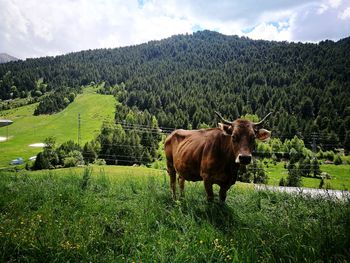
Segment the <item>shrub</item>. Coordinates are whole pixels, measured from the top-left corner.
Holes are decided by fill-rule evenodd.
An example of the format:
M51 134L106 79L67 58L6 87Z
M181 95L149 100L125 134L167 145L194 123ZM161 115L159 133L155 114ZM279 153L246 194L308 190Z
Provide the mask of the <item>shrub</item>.
M252 178L253 176L248 170L248 166L240 166L240 168L238 174L238 179L239 181L248 183L252 182Z
M282 177L279 182L279 186L286 186L287 184L287 182L285 178L283 177Z
M321 178L320 184L319 185L319 189L323 189L324 183L324 178Z
M96 159L93 163L93 164L100 165L106 165L106 161L103 159Z
M35 161L33 166L33 170L37 170L48 169L50 168L50 164L49 161L43 153L44 152L39 152L41 153L38 153Z
M299 169L301 176L306 176L306 177L310 175L311 171L311 162L309 158L310 157L306 157L304 160L303 158L299 160Z
M64 167L72 167L85 164L84 163L84 160L81 152L76 150L75 150L68 153L67 157L65 157L63 161L64 163Z
M295 164L291 163L288 166L287 186L300 187L302 185L301 182L301 177L299 169L296 168Z
M239 171L238 178L239 181L250 183L252 182L255 183L259 183L266 184L268 180L268 178L266 174L262 164L257 161L258 160L253 159L253 162L249 165L245 166L247 167L241 166L241 167Z
M335 165L339 165L342 164L342 160L340 156L339 155L335 155L334 162Z
M317 158L313 158L313 160L311 162L311 172L312 172L314 177L316 177L321 174L321 172L319 164Z

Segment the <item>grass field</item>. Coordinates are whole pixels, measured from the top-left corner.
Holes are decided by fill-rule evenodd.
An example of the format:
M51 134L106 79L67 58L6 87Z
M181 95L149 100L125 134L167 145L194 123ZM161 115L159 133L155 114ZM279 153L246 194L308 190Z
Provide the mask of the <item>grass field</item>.
M48 171L13 173L0 173L0 262L277 262L348 262L350 258L350 200L338 201L324 200L260 191L256 192L243 184L238 184L229 191L226 206L217 202L209 203L205 202L204 189L202 182L186 184L186 197L176 202L171 199L168 178L164 172L141 167L114 167L116 168L94 166L91 170L82 168Z
M322 164L320 167L321 171L329 173L332 177L332 179L327 181L331 189L344 190L350 190L350 165L340 165L326 164ZM278 185L280 180L282 177L287 178L288 172L284 167L284 163L280 162L275 165L269 163L268 167L265 167L265 171L266 171L269 179L268 182L269 185ZM302 186L310 188L319 188L320 183L320 179L316 178L308 177L302 177Z
M55 137L58 144L68 140L73 140L77 141L78 133L78 115L80 112L81 118L81 138L83 143L92 139L98 134L103 120L114 120L115 104L115 100L113 96L109 95L104 95L93 93L92 89L87 89L84 93L77 96L74 102L70 104L67 108L56 114L48 115L32 116L37 104L34 104L0 112L0 118L13 120L15 122L8 127L10 141L0 142L0 167L7 166L11 160L17 157L29 158L29 157L37 154L42 148L37 148L29 147L30 144L43 142L45 138L51 136ZM7 137L7 126L0 129L0 137Z

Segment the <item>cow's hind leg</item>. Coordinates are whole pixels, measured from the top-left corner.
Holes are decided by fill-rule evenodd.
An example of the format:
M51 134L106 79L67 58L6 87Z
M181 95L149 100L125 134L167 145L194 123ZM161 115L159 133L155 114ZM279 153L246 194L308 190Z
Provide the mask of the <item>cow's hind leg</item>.
M170 177L170 187L172 191L172 195L174 200L176 200L176 171L174 167L172 162L168 161L167 162L167 171Z
M204 184L207 196L207 200L210 202L214 200L213 186L212 182L206 179L204 179Z

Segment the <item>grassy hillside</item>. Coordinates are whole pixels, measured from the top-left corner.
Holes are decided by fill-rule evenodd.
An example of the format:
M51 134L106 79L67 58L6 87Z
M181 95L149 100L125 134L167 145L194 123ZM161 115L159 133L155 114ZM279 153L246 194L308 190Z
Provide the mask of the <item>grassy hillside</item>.
M186 185L186 195L184 199L174 202L171 197L168 178L164 173L140 167L114 169L114 173L109 173L109 167L94 167L92 171L80 168L61 170L5 174L0 172L0 248L0 262L20 261L27 262L213 262L348 262L350 258L350 211L349 200L339 201L325 200L260 191L256 192L248 188L234 187L229 191L226 205L206 202L202 183L191 183Z
M36 154L42 149L38 148L29 147L30 144L43 142L45 138L52 136L56 138L57 143L61 143L68 140L73 140L77 141L78 137L78 115L80 112L81 118L81 138L83 143L92 139L98 134L103 121L114 119L115 104L115 100L113 96L107 95L95 94L90 90L85 90L85 93L78 95L74 102L69 105L66 109L56 114L48 115L32 116L37 104L34 104L0 112L0 118L10 119L15 122L10 126L8 126L9 137L9 141L0 142L0 167L6 166L13 158L18 157L27 158ZM0 137L6 137L7 131L7 126L0 129Z

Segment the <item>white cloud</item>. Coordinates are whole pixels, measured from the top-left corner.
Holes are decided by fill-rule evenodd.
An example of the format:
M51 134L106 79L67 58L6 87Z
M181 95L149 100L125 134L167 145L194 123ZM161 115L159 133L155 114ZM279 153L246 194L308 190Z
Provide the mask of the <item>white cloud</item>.
M175 34L190 33L199 28L213 30L226 34L244 35L256 39L299 41L319 41L327 38L336 40L350 35L350 7L345 6L345 0L293 0L277 1L269 0L261 1L249 0L243 1L223 0L219 1L205 0L101 0L97 1L75 0L47 1L31 0L0 0L0 52L6 52L20 58L60 54L79 50L130 45L165 38Z
M317 14L321 15L322 14L325 12L329 9L329 6L324 4L321 4L318 9L317 12Z
M339 14L338 17L343 20L345 20L350 18L350 7L347 7L344 11Z
M333 8L336 8L340 6L342 2L342 0L328 0L328 4Z
M268 24L264 23L260 24L256 27L250 32L246 34L249 37L253 39L266 39L278 41L289 40L291 39L288 23L281 23L276 26L272 24Z

